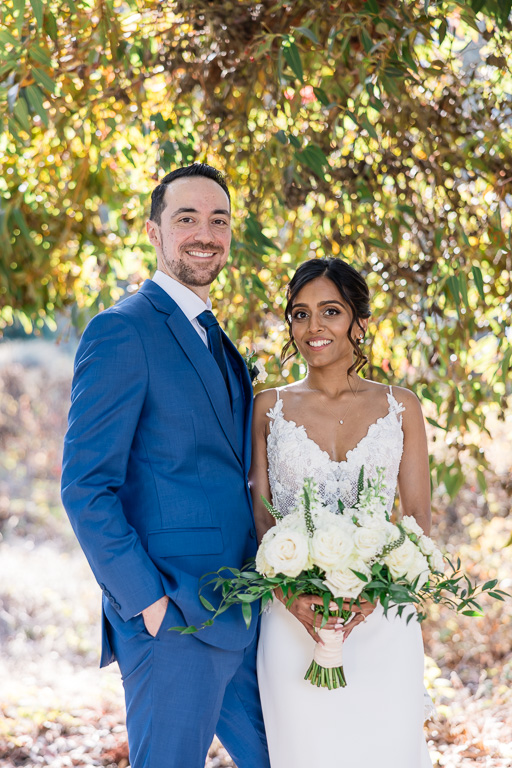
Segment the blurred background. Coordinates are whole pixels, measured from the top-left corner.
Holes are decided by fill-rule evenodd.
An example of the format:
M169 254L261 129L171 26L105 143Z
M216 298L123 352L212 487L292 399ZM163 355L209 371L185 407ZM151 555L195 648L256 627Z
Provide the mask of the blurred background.
M411 1L399 5L388 0L172 2L133 0L3 0L0 11L0 766L127 766L121 683L115 667L98 671L100 593L77 546L60 503L59 482L74 351L81 332L92 315L134 292L156 266L143 230L152 188L169 169L196 161L208 162L227 173L232 193L235 232L230 263L213 286L214 308L242 353L256 351L269 373L265 387L292 381L305 373L299 359L282 369L277 359L286 336L282 310L286 285L297 265L308 258L334 255L346 259L365 275L373 295L366 376L415 390L428 420L433 492L433 534L450 556L459 557L475 579L498 579L503 590L512 588L511 445L512 147L511 0ZM485 618L456 617L436 608L424 626L427 684L439 712L426 731L436 766L504 768L512 766L512 607L510 602L484 604ZM217 742L211 750L208 767L232 765Z

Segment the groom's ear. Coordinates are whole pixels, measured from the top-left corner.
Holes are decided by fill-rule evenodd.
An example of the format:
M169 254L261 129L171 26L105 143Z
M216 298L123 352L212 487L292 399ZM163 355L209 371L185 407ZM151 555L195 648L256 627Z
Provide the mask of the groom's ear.
M146 221L146 231L150 242L153 246L157 247L161 246L160 227L152 220L150 219Z

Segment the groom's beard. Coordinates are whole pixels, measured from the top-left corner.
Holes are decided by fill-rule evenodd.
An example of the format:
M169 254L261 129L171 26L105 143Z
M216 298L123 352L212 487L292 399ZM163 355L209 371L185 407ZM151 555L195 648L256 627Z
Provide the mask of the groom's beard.
M163 261L168 270L182 283L189 286L204 286L209 285L214 281L225 265L224 257L224 247L217 244L211 243L207 244L197 242L189 245L181 247L179 256L173 259L168 254L166 247L162 246ZM192 262L186 251L214 251L216 255L203 264L197 259Z

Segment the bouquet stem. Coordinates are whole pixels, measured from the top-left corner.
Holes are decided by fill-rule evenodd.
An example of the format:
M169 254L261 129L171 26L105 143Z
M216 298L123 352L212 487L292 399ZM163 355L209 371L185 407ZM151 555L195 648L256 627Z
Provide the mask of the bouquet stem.
M327 688L331 690L346 686L346 680L342 664L342 650L344 638L342 633L332 630L321 629L318 634L323 641L324 645L317 643L315 648L313 660L307 671L304 679L310 681L312 685Z

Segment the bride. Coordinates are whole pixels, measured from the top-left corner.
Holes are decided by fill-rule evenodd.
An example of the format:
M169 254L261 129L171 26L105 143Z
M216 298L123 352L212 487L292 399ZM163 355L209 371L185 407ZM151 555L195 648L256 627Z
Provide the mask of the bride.
M359 469L364 465L366 479L375 477L377 468L384 467L389 511L393 506L397 484L402 515L412 515L428 535L430 526L430 481L425 428L419 403L414 394L404 388L393 388L359 377L358 372L367 360L361 350L370 314L368 287L360 274L340 259L313 259L301 265L289 283L285 315L291 336L282 353L299 351L307 365L307 376L297 383L259 393L255 399L251 482L259 539L274 522L260 499L263 494L284 514L292 510L305 478L314 478L322 501L336 511L339 497L348 508L355 502ZM344 633L343 663L348 687L331 690L315 687L303 679L312 658L315 641L319 642L312 603L322 602L316 596L301 596L287 609L281 592L269 612L263 614L258 653L258 677L272 768L310 768L315 765L327 768L432 768L423 733L423 646L419 622L389 611L385 618L381 606L364 603L345 628L330 618L329 630Z

